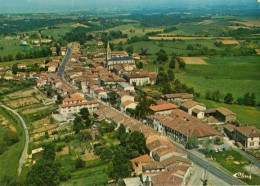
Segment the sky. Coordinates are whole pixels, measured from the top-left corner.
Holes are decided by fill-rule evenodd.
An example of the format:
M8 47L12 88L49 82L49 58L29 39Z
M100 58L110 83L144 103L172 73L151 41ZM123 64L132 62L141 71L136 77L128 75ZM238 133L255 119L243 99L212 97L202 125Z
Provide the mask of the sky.
M173 8L191 8L205 6L224 6L222 5L229 6L236 6L238 5L242 7L249 7L249 6L253 7L257 5L257 0L0 0L0 12L8 12L6 11L15 12L24 12L29 11L27 12L38 11L56 11L54 10L61 11L85 10L94 9L99 10L103 10L112 9L110 10L119 9L131 9L136 8L140 9L145 8L166 8L164 7Z

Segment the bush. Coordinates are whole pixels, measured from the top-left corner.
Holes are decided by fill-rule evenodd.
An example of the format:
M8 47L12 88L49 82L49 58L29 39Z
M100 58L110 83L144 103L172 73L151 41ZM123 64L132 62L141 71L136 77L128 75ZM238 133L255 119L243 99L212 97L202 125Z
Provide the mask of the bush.
M77 169L85 167L85 161L83 161L83 160L79 158L79 159L76 160L75 165L76 170Z

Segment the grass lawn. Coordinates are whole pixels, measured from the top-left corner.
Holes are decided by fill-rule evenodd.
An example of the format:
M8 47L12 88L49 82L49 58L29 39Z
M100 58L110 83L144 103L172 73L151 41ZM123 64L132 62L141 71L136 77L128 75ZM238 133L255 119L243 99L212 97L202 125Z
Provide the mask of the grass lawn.
M24 145L25 137L22 126L19 119L17 118L17 121L19 122L14 121L11 117L6 114L6 112L10 113L12 116L12 117L16 118L16 116L9 112L10 111L5 111L1 106L0 108L0 114L5 118L9 120L9 122L13 124L13 125L16 129L18 133L19 138L19 142L9 147L4 153L0 155L0 180L5 176L11 179L11 181L15 181L17 178L17 171L19 159L21 154L23 150ZM0 126L0 134L2 135L4 131L4 128Z
M175 74L176 78L190 87L194 87L195 92L201 93L204 97L206 91L209 90L213 91L218 89L223 95L229 92L233 94L234 98L242 97L246 92L255 93L256 95L256 101L260 102L260 84L260 62L258 56L247 56L245 57L236 57L216 58L212 58L206 59L209 65L186 65L185 71L178 70Z
M48 35L46 36L54 37L55 40L59 40L60 39L65 35L66 35L66 33L70 32L74 27L71 26L76 23L67 23L65 24L56 25L57 28L55 28L44 30L42 32L43 35Z
M18 63L16 64L20 63L24 63L28 65L32 65L36 63L45 61L46 60L50 58L48 57L46 57L44 58L27 59L19 60L4 62L1 62L2 67L3 66L12 65Z
M245 166L249 165L250 163L251 162L236 151L232 150L229 151L226 151L210 153L208 156L209 157L213 157L220 165L234 174L240 172L244 173L248 175L250 175L249 174L245 168ZM256 176L257 175L252 175L252 179L251 180L247 179L240 179L249 184L259 184L260 178L260 177Z
M81 169L77 170L71 174L71 180L70 178L67 182L60 184L63 185L104 185L111 179L107 176L106 172L107 172L108 163L98 159L95 160L87 161L85 167Z
M34 51L34 50L39 48L40 47L28 46L20 46L20 40L14 39L6 40L8 39L1 38L0 41L0 47L3 47L3 50L0 50L0 56L6 56L10 54L14 56L15 57L18 52L26 53L27 52Z
M211 108L224 107L229 109L235 113L237 114L237 118L240 123L242 124L246 124L253 125L260 129L260 108L258 107L254 107L239 105L234 105L236 104L231 105L223 103L219 103L217 102L204 99L199 98L198 101L203 103L206 104L207 108Z

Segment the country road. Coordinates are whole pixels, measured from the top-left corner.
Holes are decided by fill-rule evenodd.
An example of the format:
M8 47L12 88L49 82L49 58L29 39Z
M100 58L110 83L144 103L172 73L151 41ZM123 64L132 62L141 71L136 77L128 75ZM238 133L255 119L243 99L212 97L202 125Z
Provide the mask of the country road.
M25 122L21 116L14 110L4 105L3 106L0 102L0 106L1 106L7 110L11 111L13 113L19 118L22 123L24 129L25 137L26 137L25 139L25 143L23 151L19 160L18 173L18 177L21 173L23 164L25 163L25 161L27 154L29 142L29 136L28 129Z

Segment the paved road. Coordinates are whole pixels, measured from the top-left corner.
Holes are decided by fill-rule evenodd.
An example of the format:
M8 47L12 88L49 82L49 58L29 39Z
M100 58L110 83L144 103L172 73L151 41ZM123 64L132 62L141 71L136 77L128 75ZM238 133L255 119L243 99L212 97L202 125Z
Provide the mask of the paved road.
M57 76L61 78L62 78L63 72L64 74L65 67L67 63L69 60L72 50L69 46L67 49L67 50L66 54L62 62L60 67L57 72Z
M226 182L231 185L245 185L245 183L241 181L240 180L235 178L231 175L230 175L222 170L218 169L215 165L213 165L202 156L199 156L198 154L184 148L184 147L170 139L169 139L172 143L183 150L188 154L188 158L196 164L212 173L214 175L218 177Z
M3 106L0 102L0 106L1 106L6 109L10 111L16 115L18 117L22 123L24 129L25 137L26 137L25 139L25 143L23 151L21 156L19 160L18 172L18 176L20 175L22 168L22 167L25 162L25 160L27 156L28 147L29 143L29 135L27 127L25 122L21 116L14 110L4 105Z

